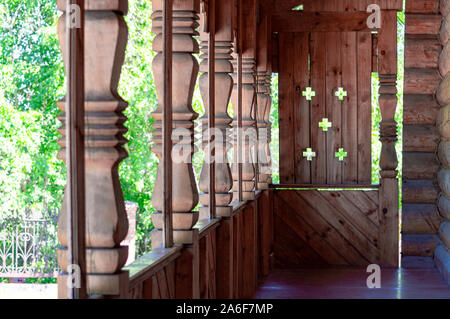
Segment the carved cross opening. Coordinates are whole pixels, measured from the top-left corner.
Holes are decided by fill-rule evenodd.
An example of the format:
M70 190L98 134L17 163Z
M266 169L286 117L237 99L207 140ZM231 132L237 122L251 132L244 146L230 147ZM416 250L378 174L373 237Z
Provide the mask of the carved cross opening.
M323 118L322 122L319 123L319 127L323 129L322 130L326 132L327 131L329 130L327 129L332 127L332 122L328 122L330 121L326 118Z
M312 161L315 156L316 158L316 153L314 152L313 151L311 148L307 148L305 152L303 152L303 157L307 158L308 161Z
M339 161L344 161L344 160L348 155L348 153L344 151L344 149L343 148L339 148L339 151L335 153L335 157L339 159Z
M312 90L312 88L311 87L307 87L305 91L302 92L302 94L305 98L306 96L306 100L310 101L313 99L311 98L316 96L316 92Z
M336 92L335 91L335 96L339 98L340 101L343 101L344 97L347 97L347 91L346 91L341 87L340 86Z
M303 4L301 4L291 9L293 11L303 11L304 7L303 9Z

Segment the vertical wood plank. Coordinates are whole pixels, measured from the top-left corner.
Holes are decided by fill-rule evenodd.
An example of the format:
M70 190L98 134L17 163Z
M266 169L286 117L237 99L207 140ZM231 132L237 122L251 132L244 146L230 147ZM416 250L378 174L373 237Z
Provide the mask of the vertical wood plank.
M294 103L293 80L293 72L294 56L292 51L293 35L292 33L280 33L279 36L279 93L279 121L280 137L284 137L291 136L294 131L294 116L293 107ZM280 183L295 183L294 173L295 171L295 157L293 144L291 140L292 139L282 138L280 140L280 158L279 162L280 168Z
M342 86L341 81L342 70L341 69L341 37L339 32L329 32L326 43L327 50L326 59L327 64L326 73L326 112L328 120L333 123L333 127L329 129L326 135L327 137L327 184L342 184L342 163L335 156L335 154L342 145L342 102L335 96L335 92Z
M85 102L84 71L85 59L84 54L85 6L83 0L68 0L66 13L67 55L67 92L66 115L66 135L67 189L68 235L68 265L78 265L80 272L80 285L69 289L69 299L82 299L87 298L86 253L85 235L86 231L86 200L85 177L85 146L84 137L85 127L84 123L85 119ZM69 7L78 6L80 16L75 16ZM75 19L80 21L80 28L75 27L70 24Z
M166 276L165 270L163 269L161 269L156 275L157 280L161 298L164 299L169 299L170 297L168 283Z
M172 61L173 50L172 45L173 40L172 27L172 22L173 0L163 0L163 74L164 78L163 83L163 99L164 103L163 122L163 173L164 187L163 217L164 221L163 234L163 247L168 248L173 247L172 207L172 168L172 130L173 126L172 121Z
M208 253L207 240L207 236L204 237L199 240L199 257L200 263L199 261L200 266L199 271L200 275L199 277L200 281L199 285L200 293L200 298L203 299L207 299L208 293L209 276L208 275Z
M310 107L310 103L306 98L302 96L302 92L309 86L309 33L295 33L293 37L293 41L290 45L294 47L293 51L295 59L293 69L293 85L295 89L294 96L294 133L295 143L294 147L295 169L295 183L311 183L311 162L302 156L304 150L311 147Z
M342 38L342 85L347 94L342 103L342 143L344 150L348 153L348 157L344 159L343 168L343 184L357 184L358 180L358 162L357 141L358 135L357 96L357 51L356 32L346 32L341 34Z
M153 275L150 280L152 284L152 299L161 299L161 297L158 282L156 275Z
M167 280L167 283L169 291L169 295L171 299L174 299L175 297L175 262L173 262L171 263L165 267L165 271Z
M318 123L322 121L322 119L326 117L326 47L325 45L327 37L326 33L311 33L311 42L310 46L311 50L311 87L316 92L316 96L312 98L311 113L311 121L313 125L317 125L317 129L313 128L311 138L312 149L316 152L316 157L312 162L312 183L317 184L326 184L327 180L327 158L326 154L327 150L326 133L319 129L318 128Z
M142 285L142 299L154 299L153 296L153 283L152 278L148 278L150 279L145 280Z
M216 242L216 230L213 230L208 237L208 259L209 279L209 283L208 298L211 299L215 299L216 297Z
M211 157L210 159L209 170L209 214L210 218L216 218L216 197L215 184L216 176L215 153L216 148L214 144L215 137L213 135L215 127L215 113L216 115L215 106L215 54L216 10L215 0L209 0L209 13L208 17L209 29L208 54L208 110L209 115L208 119L209 135L209 146L208 151ZM214 158L214 162L211 161Z
M233 275L234 265L234 246L233 241L234 241L233 218L222 218L221 224L217 230L217 246L216 244L218 254L216 255L217 259L216 282L216 295L218 299L229 299L233 298L234 289L233 288L234 279Z
M241 251L242 247L241 238L242 225L241 220L242 212L240 212L234 216L234 220L233 225L234 226L233 233L233 240L234 244L233 257L234 264L233 275L233 298L235 299L240 297L241 288L240 285L242 282L242 268L241 263L242 265Z
M357 34L358 40L358 55L358 110L358 180L359 184L371 184L371 136L372 132L371 127L371 55L372 47L371 34L361 32Z

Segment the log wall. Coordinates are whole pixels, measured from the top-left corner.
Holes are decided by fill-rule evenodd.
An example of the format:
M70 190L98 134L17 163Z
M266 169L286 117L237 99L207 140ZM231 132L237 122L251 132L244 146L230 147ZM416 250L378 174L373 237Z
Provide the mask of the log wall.
M439 164L437 153L439 142L439 133L435 123L439 112L439 105L436 98L436 91L442 78L439 69L442 46L440 41L439 32L442 19L439 8L439 0L426 1L406 0L406 23L404 109L403 190L402 237L402 261L405 266L424 257L431 259L440 240L438 235L441 218L436 204L439 196L439 190L437 179Z
M450 28L450 0L441 0L440 5L440 11L443 18L440 33L440 39L443 49L439 58L439 70L440 74L443 78L437 91L437 100L440 106L437 118L436 126L440 136L440 143L438 149L438 156L441 165L437 176L437 180L441 190L440 196L438 202L438 209L443 219L439 229L439 236L442 243L436 249L434 258L437 265L443 274L446 280L450 283L450 186L450 84L450 44L449 40Z

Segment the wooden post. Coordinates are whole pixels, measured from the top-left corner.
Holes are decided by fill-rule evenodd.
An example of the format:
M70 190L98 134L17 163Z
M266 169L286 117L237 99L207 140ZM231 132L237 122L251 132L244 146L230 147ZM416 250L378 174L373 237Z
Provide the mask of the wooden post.
M243 201L243 166L240 160L242 157L242 53L241 49L242 45L241 34L242 17L240 12L241 8L241 0L234 0L233 7L233 19L232 24L234 45L233 46L233 59L232 63L233 67L233 80L232 101L234 115L232 132L234 156L232 169L233 173L233 181L234 200Z
M192 166L192 157L194 149L194 122L197 116L192 107L192 97L199 68L197 61L192 55L199 52L198 42L192 37L197 35L198 15L200 8L199 0L174 0L172 16L173 20L173 34L172 81L173 88L172 101L172 107L173 111L172 120L173 131L172 136L173 146L171 151L172 157L172 207L173 239L175 244L185 244L185 248L177 263L177 298L199 298L199 263L198 230L193 228L198 221L199 213L193 211L197 204L199 199L197 188ZM156 0L152 2L153 8L152 20L153 24L153 31L156 35L153 44L153 49L158 52L153 61L153 70L158 98L158 107L154 113L155 123L154 139L155 143L153 150L160 160L153 193L152 202L157 212L152 215L152 219L155 229L152 233L152 248L163 246L163 235L162 231L164 224L163 212L165 195L163 185L164 176L163 153L168 151L163 150L163 118L166 107L164 99L163 86L165 79L163 64L163 0Z
M256 114L258 133L258 166L257 164L258 183L257 188L262 190L267 189L271 175L270 160L270 126L269 119L271 107L271 94L269 69L270 67L271 59L269 54L271 38L270 25L270 18L266 16L261 19L258 28L257 73L257 101L258 109Z
M68 265L78 265L80 273L80 280L79 287L73 286L69 288L68 295L70 299L79 299L87 297L86 274L85 229L86 219L85 210L86 206L85 189L85 173L84 158L85 154L84 135L84 1L78 0L67 1L67 6L76 10L68 13L70 19L66 19L67 49L67 100L65 113L66 117L66 139L67 191L68 233ZM78 20L79 26L72 24Z
M382 14L382 25L379 35L379 63L380 95L379 99L382 118L380 125L380 139L382 143L382 148L380 161L381 173L380 171L381 178L379 214L380 227L379 228L380 233L379 240L381 260L382 265L397 267L399 264L399 188L397 176L397 171L398 162L395 147L395 143L397 140L397 124L395 121L395 113L397 105L397 90L396 86L397 74L397 11L384 11Z
M215 135L215 195L216 207L214 211L216 217L222 217L221 225L217 230L216 279L216 293L218 298L232 298L233 284L233 229L232 208L230 204L232 197L232 179L230 167L227 158L228 145L226 139L232 120L228 114L228 106L234 81L230 75L233 71L231 53L233 34L232 23L233 0L215 1L214 19L212 21L213 9L211 1L208 10L210 15L203 15L200 37L201 42L202 60L200 67L202 74L200 78L200 88L206 109L205 115L202 120L204 126L207 122L209 128L214 127L217 134L221 133L221 137ZM204 193L200 194L200 201L203 206L199 208L201 218L214 217L210 212L211 195L210 191L211 177L210 168L205 162L200 177L200 190ZM212 71L211 59L212 55L211 46L212 42L210 38L213 31L215 31L214 47L215 64L214 73L214 111L211 107L212 98L211 91L212 86L210 83ZM205 24L205 17L209 22L209 30ZM214 20L215 30L210 27ZM214 118L214 125L210 122ZM205 136L204 141L209 139ZM209 114L214 114L213 118Z
M232 193L230 193L232 186L232 178L230 169L227 158L227 145L226 136L232 120L228 114L228 106L231 94L233 83L232 77L230 75L233 71L231 63L232 32L231 23L232 2L228 0L224 1L216 2L215 37L214 45L215 65L214 77L215 86L213 94L210 94L211 86L209 81L211 80L210 60L211 52L208 48L212 42L208 40L213 29L209 28L209 34L202 32L200 34L202 57L202 61L200 65L200 71L204 73L200 76L200 88L206 109L205 114L202 120L203 125L208 124L209 129L222 134L219 136L215 136L215 141L214 145L215 153L215 196L216 208L212 217L210 210L211 195L209 191L211 182L210 178L211 174L210 169L206 162L203 166L200 178L200 190L204 193L200 195L200 203L204 206L200 208L200 214L201 218L214 217L230 217L232 213L232 209L229 205L232 199ZM202 15L202 25L204 24L207 17L210 25L213 21L211 18L213 8L210 1L209 12L208 16ZM211 104L209 99L214 95L214 110L210 109ZM204 142L208 142L210 137L206 134L204 137ZM211 112L214 111L214 116L210 117ZM211 119L215 119L214 123L210 123ZM201 30L206 30L202 26ZM205 129L205 134L209 131Z
M164 190L163 215L164 224L163 227L163 244L164 248L169 248L173 246L172 203L173 198L172 193L173 186L172 181L173 177L172 166L172 94L172 58L173 52L172 43L173 39L172 28L172 18L173 4L172 0L163 0L163 26L162 30L163 44L163 74L164 78L163 87L163 99L164 103L162 135L163 133L163 155L162 153L164 175L163 176Z
M119 1L114 4L90 1L85 3L85 87L84 118L86 124L84 130L85 151L86 211L86 243L87 285L89 295L123 296L127 288L128 272L120 271L127 259L128 247L119 246L128 232L128 222L117 170L119 163L127 156L122 147L127 141L122 135L127 131L123 125L125 118L122 113L128 104L118 96L117 87L125 52L127 37L127 28L123 17L127 10L127 1ZM63 248L58 250L58 263L64 273L68 270L69 220L68 204L70 193L66 190L58 227L58 238ZM59 21L58 29L66 67L70 73L75 61L79 69L83 62L72 60L71 55L63 45L68 35L65 30L68 1L58 0L58 8L66 13ZM59 297L67 299L67 275L62 274L58 277ZM61 148L60 157L67 162L66 153L66 141L64 137L60 141ZM63 112L67 107L64 100L57 104ZM79 139L84 132L80 125L78 129ZM62 126L61 133L66 134L67 126ZM71 94L73 87L69 91L68 99L69 103ZM63 123L67 114L63 114L61 118ZM73 179L68 186L75 187ZM81 187L82 183L78 182L77 187ZM110 260L105 264L104 259ZM70 33L77 32L71 29Z
M253 200L255 197L255 167L256 129L255 113L256 109L256 90L255 69L256 33L256 4L254 0L241 2L241 4L238 16L240 21L238 30L240 49L234 54L235 60L233 61L235 69L239 72L234 72L234 80L237 85L235 85L232 96L233 106L238 106L238 114L235 114L235 123L234 127L240 128L240 114L242 114L242 136L238 137L235 147L235 153L233 167L233 173L234 183L233 187L235 200L239 200L242 189L242 200ZM239 70L242 64L242 94L239 83L241 76ZM242 164L242 187L240 187L240 170L239 163ZM242 147L238 147L241 143ZM242 63L238 60L241 59Z

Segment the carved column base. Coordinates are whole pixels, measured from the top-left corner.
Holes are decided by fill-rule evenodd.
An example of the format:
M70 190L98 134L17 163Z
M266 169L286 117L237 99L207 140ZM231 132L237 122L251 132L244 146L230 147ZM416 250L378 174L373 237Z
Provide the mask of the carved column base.
M116 274L89 274L87 277L88 294L94 297L97 295L102 296L102 298L119 298L121 299L129 297L128 296L129 271L122 271ZM58 299L68 299L68 273L62 273L57 277L58 291Z
M232 201L233 195L232 193L216 193L216 216L221 217L227 216L231 216L232 211L232 207L227 205ZM203 206L199 208L200 219L209 218L209 193L201 193L200 196L200 202Z

